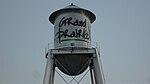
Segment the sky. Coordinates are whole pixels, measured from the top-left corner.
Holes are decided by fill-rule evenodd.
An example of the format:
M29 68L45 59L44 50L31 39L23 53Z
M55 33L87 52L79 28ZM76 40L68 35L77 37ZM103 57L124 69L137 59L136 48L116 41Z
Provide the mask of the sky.
M78 6L89 10L93 12L96 16L96 20L91 26L92 42L92 46L95 47L97 43L99 48L100 46L101 58L106 84L150 84L150 36L150 0L0 0L0 84L42 84L44 76L46 64L45 53L45 48L48 48L48 43L50 43L49 48L53 49L53 45L54 33L53 25L48 20L49 15L53 12L61 8L63 8L73 3ZM65 82L59 82L63 79L55 78L55 84L65 84ZM86 82L85 84L89 83L89 78L85 78ZM58 76L57 72L55 76ZM71 83L75 84L75 82Z

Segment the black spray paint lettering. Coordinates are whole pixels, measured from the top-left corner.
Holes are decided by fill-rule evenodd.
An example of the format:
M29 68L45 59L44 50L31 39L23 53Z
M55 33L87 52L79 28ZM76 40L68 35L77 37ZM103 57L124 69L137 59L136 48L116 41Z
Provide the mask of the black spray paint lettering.
M84 40L82 41L85 41L89 39L90 37L89 38L89 33L86 29L85 27L83 30L79 29L76 29L70 33L69 34L69 30L67 29L63 31L62 32L59 27L59 30L56 34L57 38L59 43L63 42L62 37L65 38L69 37L70 38L74 38L72 37L78 38L82 37ZM66 39L66 41L67 41L67 40Z
M72 17L66 18L67 17L63 17L60 21L59 23L59 27L64 26L62 25L67 26L65 25L70 25L70 24L75 26L86 27L86 18L84 21L80 20L76 20L74 21L73 22Z
M87 42L87 41L90 37L89 32L91 32L87 30L86 23L86 19L84 20L73 20L72 17L66 18L67 17L63 17L60 21L59 23L59 27L58 32L54 35L56 35L56 39L58 39L58 43L60 43L64 41L68 41L72 38L73 38L72 41L74 39L79 41L83 41ZM62 26L71 26L69 25L78 26L77 28L73 29L72 30L68 28L62 29ZM78 28L79 27L81 28Z

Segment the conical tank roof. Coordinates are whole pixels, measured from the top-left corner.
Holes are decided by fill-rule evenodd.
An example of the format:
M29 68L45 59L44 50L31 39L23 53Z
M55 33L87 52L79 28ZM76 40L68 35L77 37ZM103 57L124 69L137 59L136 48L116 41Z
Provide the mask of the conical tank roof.
M60 14L72 12L79 13L81 13L88 17L91 23L93 23L95 21L96 17L92 12L85 9L81 8L77 6L72 3L70 3L72 4L62 9L60 9L52 13L49 17L49 20L53 25L56 19Z

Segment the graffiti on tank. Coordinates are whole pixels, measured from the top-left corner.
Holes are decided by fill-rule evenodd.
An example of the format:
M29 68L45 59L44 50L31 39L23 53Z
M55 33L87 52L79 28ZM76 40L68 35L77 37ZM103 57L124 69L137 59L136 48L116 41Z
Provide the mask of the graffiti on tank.
M81 21L78 20L72 21L72 17L66 18L67 17L63 17L60 21L59 23L59 27L63 26L64 24L64 26L69 25L79 26L82 27L86 27L86 18L85 21L79 20Z
M56 39L58 39L58 43L60 43L64 41L68 41L72 40L81 41L88 42L88 39L90 39L90 35L89 34L90 30L89 32L86 26L86 18L84 21L80 20L76 20L74 21L73 22L72 17L68 17L70 18L63 17L60 21L59 23L59 27L58 32L54 35L56 35ZM70 30L67 28L66 27L63 31L62 28L61 30L62 26L68 26L71 25L80 27L82 28L77 28Z

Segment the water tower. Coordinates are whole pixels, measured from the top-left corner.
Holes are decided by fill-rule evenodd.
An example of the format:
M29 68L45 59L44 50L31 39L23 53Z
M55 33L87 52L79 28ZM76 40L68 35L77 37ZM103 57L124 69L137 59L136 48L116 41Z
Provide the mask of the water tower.
M98 48L92 48L91 45L91 23L93 23L94 22L96 18L94 14L91 12L85 9L80 8L77 6L72 4L62 9L56 11L52 13L49 17L49 21L53 24L54 24L54 49L49 49L46 55L47 61L46 69L44 79L44 84L54 84L55 67L58 67L58 69L69 76L74 76L82 74L89 66L91 78L92 84L105 84L104 79L102 71L102 68L100 60L100 55L98 50L96 49Z

